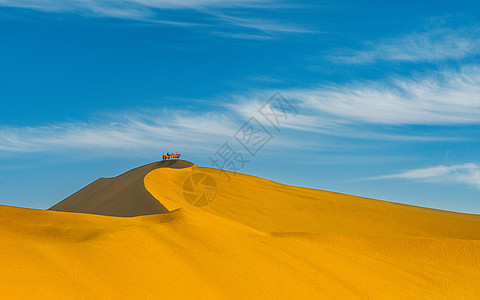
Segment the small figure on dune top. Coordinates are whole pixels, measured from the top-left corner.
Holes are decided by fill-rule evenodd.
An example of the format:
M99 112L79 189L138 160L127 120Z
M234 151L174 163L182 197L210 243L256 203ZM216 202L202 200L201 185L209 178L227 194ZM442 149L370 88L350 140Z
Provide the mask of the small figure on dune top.
M175 159L179 159L181 155L177 152L174 154L172 151L172 154L168 153L164 154L166 153L163 154L162 159L165 160Z

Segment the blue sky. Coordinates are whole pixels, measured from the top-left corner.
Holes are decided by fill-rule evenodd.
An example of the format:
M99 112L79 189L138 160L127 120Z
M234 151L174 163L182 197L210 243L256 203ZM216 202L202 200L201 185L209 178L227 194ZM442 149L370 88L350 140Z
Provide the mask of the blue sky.
M210 166L210 159L228 141L248 162L238 171L285 183L416 205L463 212L480 213L480 170L478 133L480 128L480 9L470 1L441 2L385 1L245 1L192 0L184 1L154 0L108 1L104 0L0 0L0 204L46 208L100 177L114 176L140 165L159 160L164 152L178 151L187 159L201 166ZM253 116L273 138L254 156L250 155L235 138L235 133ZM278 91L298 113L287 116L276 129L258 110Z

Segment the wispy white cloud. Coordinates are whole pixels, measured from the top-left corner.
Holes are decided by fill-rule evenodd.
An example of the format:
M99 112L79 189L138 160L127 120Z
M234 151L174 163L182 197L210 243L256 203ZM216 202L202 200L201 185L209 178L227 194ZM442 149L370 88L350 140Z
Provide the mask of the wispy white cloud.
M388 130L410 125L446 126L479 125L480 121L480 85L480 67L470 66L459 71L447 70L437 74L423 75L416 78L396 78L391 80L375 82L361 82L345 86L322 86L317 88L284 90L280 92L300 113L294 118L290 117L282 121L281 128L295 131L303 131L338 136L347 138L407 141L458 141L466 138L462 136L450 136L446 137L425 135L399 130ZM254 116L268 127L269 125L259 114L258 109L276 92L270 90L239 97L225 106L228 111L244 120Z
M302 144L318 147L311 144L319 134L328 135L351 139L410 141L424 142L467 139L462 132L463 125L480 125L480 67L470 66L458 71L449 70L433 75L426 75L416 78L399 78L378 82L361 82L344 86L320 86L315 88L283 90L279 92L298 110L297 116L281 120L282 139L276 139L272 143L284 143L280 146L288 146L288 140L296 140L297 145ZM259 113L259 108L273 95L275 91L260 91L226 99L218 98L214 102L225 103L215 113L188 111L143 111L115 114L105 117L103 121L93 121L61 124L39 127L0 127L0 153L43 152L51 152L75 149L117 150L126 152L133 151L146 151L150 149L163 149L176 146L186 149L208 149L213 150L234 134L246 120L253 116L264 123L272 132L276 132ZM431 126L448 126L459 128L452 136L432 135ZM418 126L414 132L404 127L420 125L427 129L423 135ZM299 135L300 131L306 135Z
M119 18L134 20L164 25L201 28L210 27L212 33L230 37L245 39L260 39L265 38L274 33L309 33L316 32L296 25L269 19L253 18L246 13L244 17L229 15L226 11L232 8L266 10L276 6L277 0L234 0L230 1L212 0L122 0L118 1L102 0L0 0L0 6L32 9L41 11L62 13L66 12L89 16ZM198 18L193 21L185 20L183 12L187 10L194 11L200 15L205 16L205 20ZM178 10L180 14L167 17L157 12L166 11L173 11ZM219 30L220 27L241 29L245 31L236 32L231 30Z
M112 115L102 121L85 123L79 122L58 124L49 126L31 127L6 127L0 128L0 152L9 153L53 153L73 150L118 151L122 154L136 153L144 151L154 151L161 149L177 148L190 149L198 151L211 150L237 129L238 125L226 116L206 113L201 115L191 115L191 113L178 111L146 111L134 113L121 113L115 116Z
M268 20L251 18L230 16L225 14L216 13L215 16L226 22L235 26L247 28L260 30L264 32L274 32L297 33L318 33L317 31L311 30L294 25L284 21L281 23L277 21Z
M392 125L447 125L480 124L480 70L478 66L463 67L460 71L448 70L433 74L416 76L412 78L396 78L384 81L370 82L363 82L342 86L323 86L315 88L287 90L282 92L285 97L296 100L301 107L322 119L333 119L336 123Z
M476 66L468 66L458 70L445 70L438 73L418 75L411 78L399 77L373 82L359 82L343 85L325 85L309 88L281 90L281 94L296 107L299 113L296 117L282 121L282 127L293 130L331 135L347 138L379 140L414 141L457 141L468 138L462 135L445 136L432 134L431 128L437 126L449 126L480 125L480 68ZM258 114L258 108L275 92L270 90L256 93L252 95L238 97L235 102L227 105L228 109L245 118ZM407 126L417 126L415 131L408 130ZM422 133L421 128L427 129Z
M365 48L360 50L344 50L342 55L335 54L335 59L339 62L349 64L359 64L372 63L378 61L419 62L435 62L445 60L454 60L480 53L480 43L478 30L474 29L457 30L445 29L438 29L430 31L410 34L400 37L365 43Z
M148 15L148 9L167 9L190 8L223 7L244 7L253 6L257 3L266 2L255 0L234 0L230 1L214 0L121 0L117 1L105 0L65 0L61 1L55 0L1 0L0 5L12 7L28 8L54 12L75 11L89 11L96 14L101 15L124 17L129 16L129 12L136 12L132 15L136 15L141 11L144 15Z
M405 179L409 180L448 183L462 183L470 185L480 189L480 166L475 163L468 163L460 165L446 166L442 165L434 167L412 170L397 174L380 176L369 178L369 180L400 179Z

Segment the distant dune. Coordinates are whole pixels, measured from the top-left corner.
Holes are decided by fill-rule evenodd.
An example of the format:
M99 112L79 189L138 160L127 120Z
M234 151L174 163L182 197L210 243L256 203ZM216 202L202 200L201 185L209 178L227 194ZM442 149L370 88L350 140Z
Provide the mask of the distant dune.
M0 206L0 293L2 298L49 299L70 298L81 299L244 299L285 298L306 299L477 299L480 295L480 216L429 209L317 190L284 185L257 177L198 167L185 161L155 163L138 168L111 179L100 179L45 211L5 206ZM209 205L199 207L189 204L192 194L196 200L207 194ZM202 183L210 180L206 188Z

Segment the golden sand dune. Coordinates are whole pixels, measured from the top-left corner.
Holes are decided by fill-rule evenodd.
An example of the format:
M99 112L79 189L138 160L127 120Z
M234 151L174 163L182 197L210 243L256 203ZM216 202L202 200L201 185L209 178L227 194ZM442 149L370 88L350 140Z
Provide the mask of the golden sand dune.
M288 186L248 175L226 173L221 174L218 170L193 166L181 169L159 168L142 175L145 189L170 212L161 214L125 218L76 213L37 210L0 206L0 297L5 298L149 299L273 298L346 299L478 299L480 292L480 216L434 210L316 190ZM191 195L201 200L202 194L215 199L208 206L198 207L189 204ZM202 185L205 179L213 180L214 184Z

